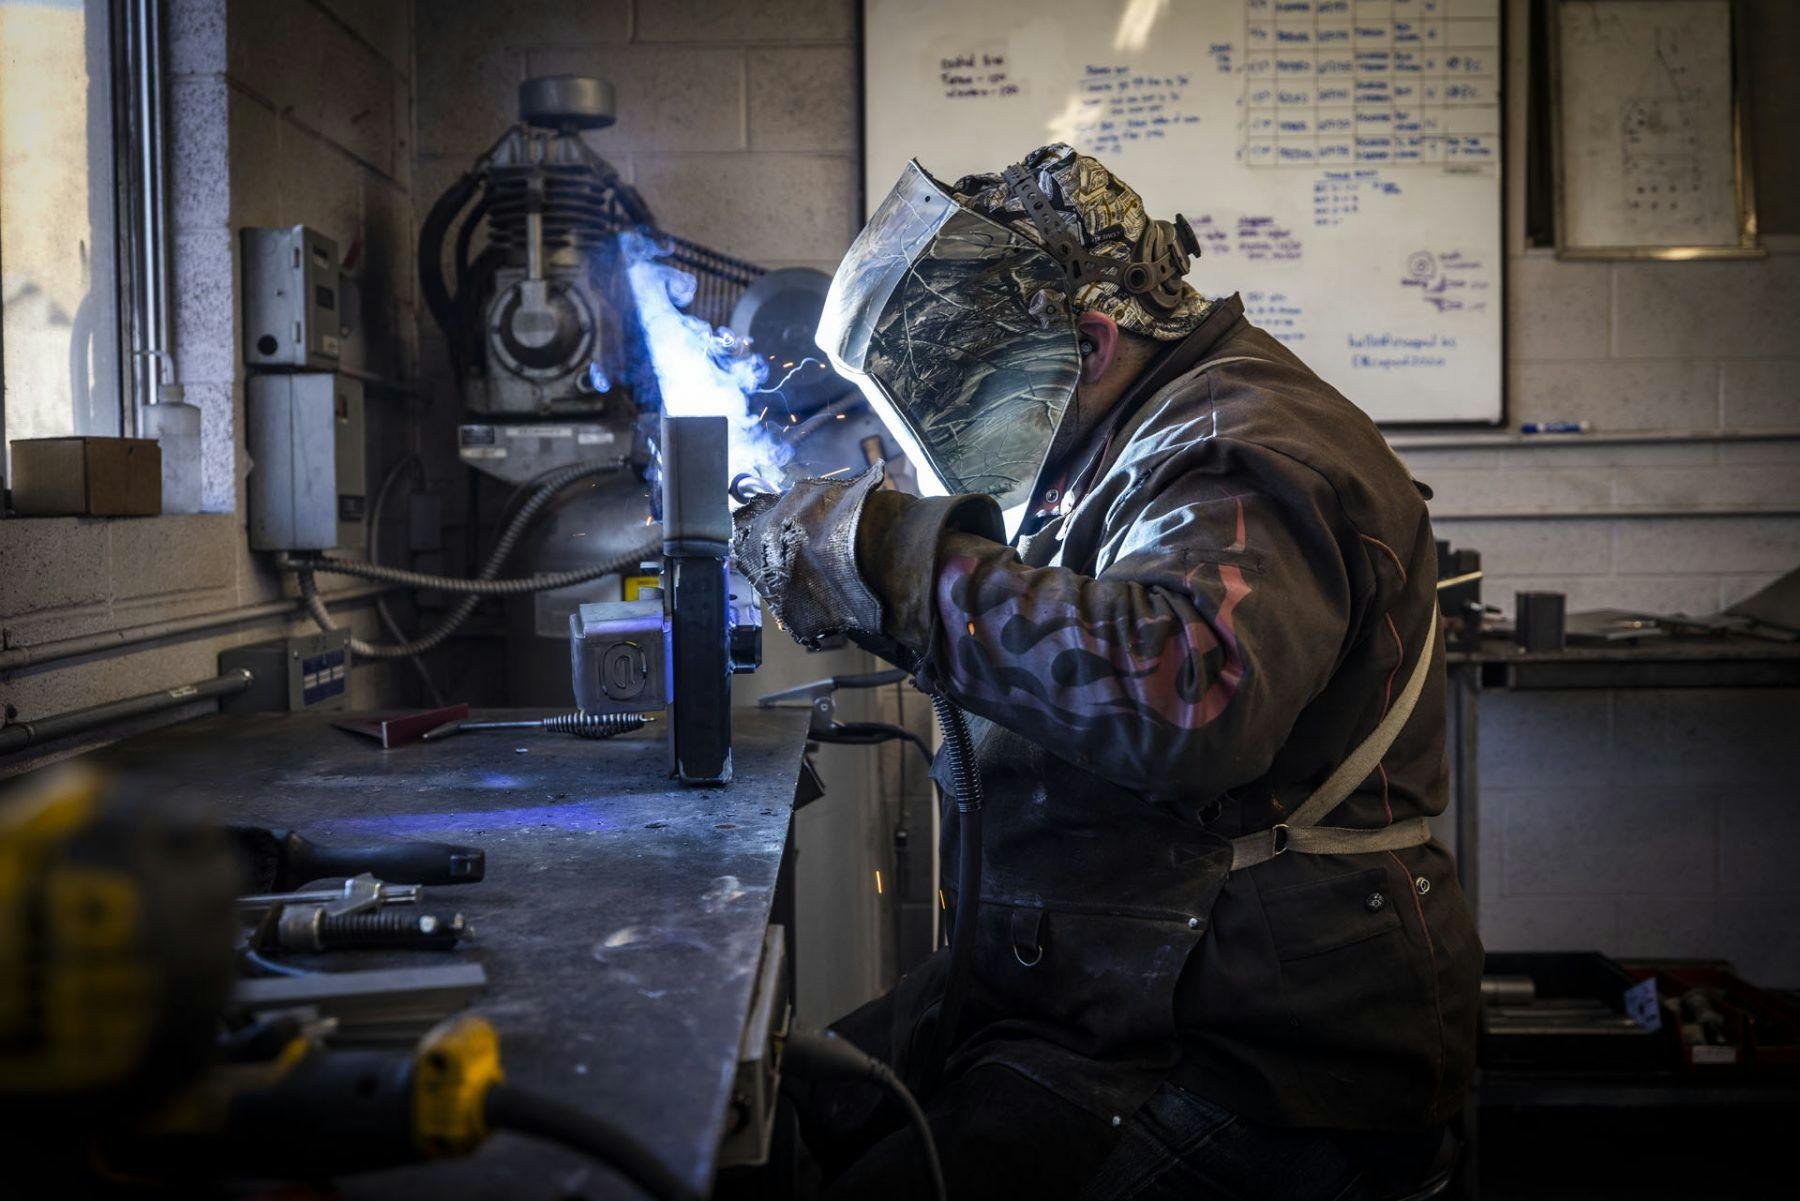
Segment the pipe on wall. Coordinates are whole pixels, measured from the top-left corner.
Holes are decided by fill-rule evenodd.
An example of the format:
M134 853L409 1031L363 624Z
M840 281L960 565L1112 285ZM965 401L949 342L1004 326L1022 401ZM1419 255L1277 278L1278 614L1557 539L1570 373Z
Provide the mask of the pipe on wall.
M58 738L83 733L135 717L170 709L198 701L243 692L255 678L248 669L237 668L213 678L30 721L15 722L0 727L0 754L6 754Z
M307 615L303 601L295 597L267 602L29 645L0 650L0 678L20 670L90 655L118 652L135 645L235 625L277 618L302 619ZM326 598L336 605L364 600L393 589L393 585L381 584L333 592Z

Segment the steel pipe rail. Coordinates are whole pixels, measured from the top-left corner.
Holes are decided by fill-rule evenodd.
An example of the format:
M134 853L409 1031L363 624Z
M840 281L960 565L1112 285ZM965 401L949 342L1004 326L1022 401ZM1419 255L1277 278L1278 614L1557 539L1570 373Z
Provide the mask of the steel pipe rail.
M131 718L174 708L197 701L243 692L255 678L249 670L239 667L213 678L29 721L13 722L0 727L0 754L6 754L58 738L86 732Z

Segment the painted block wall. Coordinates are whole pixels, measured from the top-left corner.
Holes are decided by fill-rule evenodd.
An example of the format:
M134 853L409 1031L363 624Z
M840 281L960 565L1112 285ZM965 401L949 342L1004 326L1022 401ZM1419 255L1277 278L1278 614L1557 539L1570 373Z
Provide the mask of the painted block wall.
M178 379L204 414L204 514L106 521L65 518L0 520L0 701L30 719L215 675L221 648L314 628L298 614L247 618L195 635L138 641L140 626L212 614L228 616L296 594L291 582L247 550L242 483L249 470L241 426L244 376L238 338L237 229L247 225L311 224L337 240L341 254L359 246L367 353L350 367L402 388L417 374L412 196L412 7L406 0L169 0L168 21L173 250ZM370 385L366 392L371 471L380 471L419 436L409 419L417 405ZM412 681L389 665L354 672L352 703L370 707L409 700ZM58 640L113 632L118 646L48 664L19 666L20 660ZM340 607L342 618L362 638L380 637L367 599ZM326 591L348 589L348 580L325 580Z
M1800 564L1800 146L1787 132L1800 114L1800 88L1790 67L1800 43L1800 5L1751 0L1743 6L1751 52L1753 134L1766 260L1710 263L1570 263L1524 243L1522 156L1508 159L1508 420L1514 430L1522 421L1589 420L1599 435L1623 432L1659 439L1641 444L1467 445L1400 451L1418 476L1438 490L1431 509L1439 536L1483 552L1484 598L1510 612L1516 590L1564 591L1570 610L1615 606L1694 615L1715 612ZM1620 955L1730 958L1754 979L1790 987L1800 978L1800 783L1794 734L1800 730L1800 693L1790 690L1638 690L1588 693L1485 693L1481 701L1482 935L1490 949L1597 949ZM1508 2L1508 147L1522 147L1526 136L1526 2Z

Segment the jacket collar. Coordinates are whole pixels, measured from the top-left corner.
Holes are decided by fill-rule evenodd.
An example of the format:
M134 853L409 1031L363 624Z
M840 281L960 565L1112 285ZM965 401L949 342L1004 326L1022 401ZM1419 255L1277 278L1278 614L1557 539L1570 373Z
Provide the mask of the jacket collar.
M1042 530L1047 523L1068 510L1091 483L1096 468L1104 461L1118 431L1131 421L1148 400L1200 362L1243 320L1243 302L1237 293L1213 304L1199 326L1187 337L1164 348L1122 394L1113 411L1078 450L1067 457L1068 470L1046 474L1020 532L1028 535Z

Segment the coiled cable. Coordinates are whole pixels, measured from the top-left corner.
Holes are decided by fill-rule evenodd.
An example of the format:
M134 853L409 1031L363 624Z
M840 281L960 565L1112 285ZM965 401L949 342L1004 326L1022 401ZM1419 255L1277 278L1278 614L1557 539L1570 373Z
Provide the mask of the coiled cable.
M915 1091L925 1095L936 1085L955 1046L957 1029L969 985L977 932L982 873L982 810L984 794L965 717L960 708L942 691L933 691L931 701L944 736L943 747L958 815L959 851L957 906L952 931L949 975L939 1006L931 1053L916 1074Z

